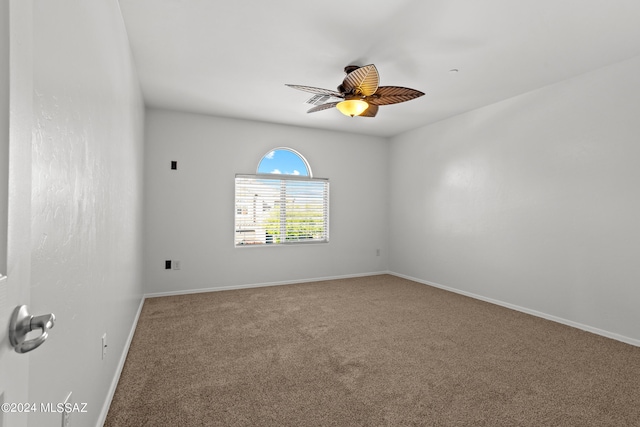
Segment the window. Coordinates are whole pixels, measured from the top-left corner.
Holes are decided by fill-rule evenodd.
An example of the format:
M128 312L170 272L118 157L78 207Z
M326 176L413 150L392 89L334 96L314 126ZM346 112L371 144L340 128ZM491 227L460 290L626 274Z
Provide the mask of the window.
M257 174L279 174L301 176L311 176L311 171L308 163L301 155L292 149L284 148L277 148L267 153L260 161L257 170Z
M299 153L287 148L278 148L267 153L259 163L256 175L236 175L235 186L236 213L235 218L235 246L255 245L328 242L329 181L326 179L312 178L310 166Z

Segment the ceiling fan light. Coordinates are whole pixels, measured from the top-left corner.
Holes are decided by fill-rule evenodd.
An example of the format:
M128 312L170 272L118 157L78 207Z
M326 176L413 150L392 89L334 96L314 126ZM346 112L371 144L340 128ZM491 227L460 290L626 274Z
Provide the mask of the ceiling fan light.
M351 100L347 100L339 102L335 107L343 114L352 117L357 116L361 114L369 107L368 103L362 100L356 99Z

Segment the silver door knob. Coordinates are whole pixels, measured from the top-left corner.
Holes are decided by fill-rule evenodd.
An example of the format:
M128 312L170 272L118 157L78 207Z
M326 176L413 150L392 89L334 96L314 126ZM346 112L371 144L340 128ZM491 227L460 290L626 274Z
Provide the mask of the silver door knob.
M55 321L55 316L53 313L33 317L29 313L26 305L22 305L15 308L10 321L9 339L16 352L21 353L26 353L38 347L47 339L49 329L53 328ZM30 340L26 340L27 334L35 329L41 329L42 333L37 337Z

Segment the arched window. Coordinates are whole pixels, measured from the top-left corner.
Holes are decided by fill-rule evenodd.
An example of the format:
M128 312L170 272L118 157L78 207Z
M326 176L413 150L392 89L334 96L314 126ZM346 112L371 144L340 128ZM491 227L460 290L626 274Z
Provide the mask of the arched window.
M290 148L281 147L269 151L259 162L257 170L257 174L279 174L312 177L311 169L308 163L300 153Z
M320 243L328 243L329 233L329 179L313 178L310 165L301 154L290 148L280 147L271 150L260 159L256 175L236 175L235 182L235 246L242 246Z

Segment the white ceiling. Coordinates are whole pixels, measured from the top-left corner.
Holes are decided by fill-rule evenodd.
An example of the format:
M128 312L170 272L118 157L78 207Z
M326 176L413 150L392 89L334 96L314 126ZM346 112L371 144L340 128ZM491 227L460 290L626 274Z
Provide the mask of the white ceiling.
M382 136L387 137L520 94L640 54L640 0L332 0L310 1L292 0L119 0L147 106L214 115ZM307 114L309 94L286 87L286 83L333 89L342 82L346 64L365 65L374 62L380 74L380 84L410 87L425 92L425 96L405 103L381 107L376 118L348 118L334 109Z

